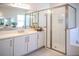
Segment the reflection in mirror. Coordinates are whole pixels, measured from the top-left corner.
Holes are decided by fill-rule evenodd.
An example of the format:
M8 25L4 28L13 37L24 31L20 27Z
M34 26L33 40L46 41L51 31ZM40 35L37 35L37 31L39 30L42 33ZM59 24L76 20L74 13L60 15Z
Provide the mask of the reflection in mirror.
M38 12L34 12L36 13L32 13L31 17L32 15L31 19L32 17L32 27L35 28L39 27L38 24L39 19L38 18L39 15Z
M2 17L0 17L0 26L3 26L4 24L4 18Z
M11 18L11 22L10 20L11 24L11 25L14 29L17 25L17 21L16 18Z
M29 28L30 26L30 14L26 15L25 16L25 28Z
M9 6L4 3L5 4L0 4L0 31L1 31L5 30L3 31L9 30L14 30L20 28L18 27L23 28L28 28L30 25L30 15L25 15L29 10L15 7Z
M32 16L32 12L30 15L30 25L32 28L32 19L33 21Z
M39 14L40 15L39 18L39 27L46 28L46 22L47 16L46 18L47 10L42 10L44 11L40 11Z
M9 29L16 29L20 27L21 28L29 28L30 26L30 15L23 15L25 14L21 15L23 14L19 15L21 14L17 15L16 17L12 18L8 18L0 17L0 29L8 28Z
M16 27L17 23L15 18L6 18L2 17L2 19L0 16L0 30L8 30L6 29L10 30Z
M25 15L17 15L17 27L22 27L23 29L24 25Z
M4 18L2 17L0 17L0 29L2 29L4 25Z

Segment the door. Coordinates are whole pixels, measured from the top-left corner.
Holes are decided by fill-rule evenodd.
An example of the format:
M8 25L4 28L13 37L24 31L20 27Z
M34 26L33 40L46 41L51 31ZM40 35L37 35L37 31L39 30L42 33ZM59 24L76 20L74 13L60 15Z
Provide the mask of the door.
M60 8L56 8L52 10L53 14L52 12L52 48L54 49L62 52L65 53L65 7L58 7Z
M26 53L25 50L25 36L20 36L22 37L18 37L14 38L14 55L17 56L24 55Z
M11 39L6 39L4 40L0 40L0 56L12 56L13 54L13 40Z
M43 31L39 32L38 33L38 48L40 48L44 46L45 34L45 32Z
M31 52L37 49L37 33L34 33L30 35L28 43L28 52Z

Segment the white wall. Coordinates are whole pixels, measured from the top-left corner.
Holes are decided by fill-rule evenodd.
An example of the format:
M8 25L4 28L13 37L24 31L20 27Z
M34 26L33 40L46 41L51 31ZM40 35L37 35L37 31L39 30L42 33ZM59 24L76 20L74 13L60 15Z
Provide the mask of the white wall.
M12 17L14 17L18 14L24 14L28 11L23 9L18 8L10 7L4 5L0 5L0 16L3 16L7 18Z

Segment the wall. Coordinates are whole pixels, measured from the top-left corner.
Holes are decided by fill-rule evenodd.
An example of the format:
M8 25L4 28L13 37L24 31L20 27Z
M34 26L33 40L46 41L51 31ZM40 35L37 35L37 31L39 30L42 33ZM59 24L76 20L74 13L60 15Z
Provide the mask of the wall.
M3 16L7 18L12 17L14 17L18 14L24 14L28 11L23 9L18 8L10 7L4 5L0 5L0 16Z

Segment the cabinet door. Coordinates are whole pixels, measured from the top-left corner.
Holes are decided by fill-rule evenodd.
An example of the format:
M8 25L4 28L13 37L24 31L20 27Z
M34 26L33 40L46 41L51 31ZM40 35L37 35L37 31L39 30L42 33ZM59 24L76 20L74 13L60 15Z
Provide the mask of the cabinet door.
M14 54L15 56L24 55L25 53L25 37L23 36L21 37L16 37L14 40Z
M41 31L43 32L38 32L38 48L42 47L43 45L44 47L44 42L45 36L45 32Z
M27 55L28 51L28 46L29 36L26 36L25 39L25 52Z
M37 33L33 33L35 34L31 34L29 38L28 47L28 52L31 52L37 49Z
M5 40L0 40L0 56L9 56L13 55L13 43L12 39L7 39Z

